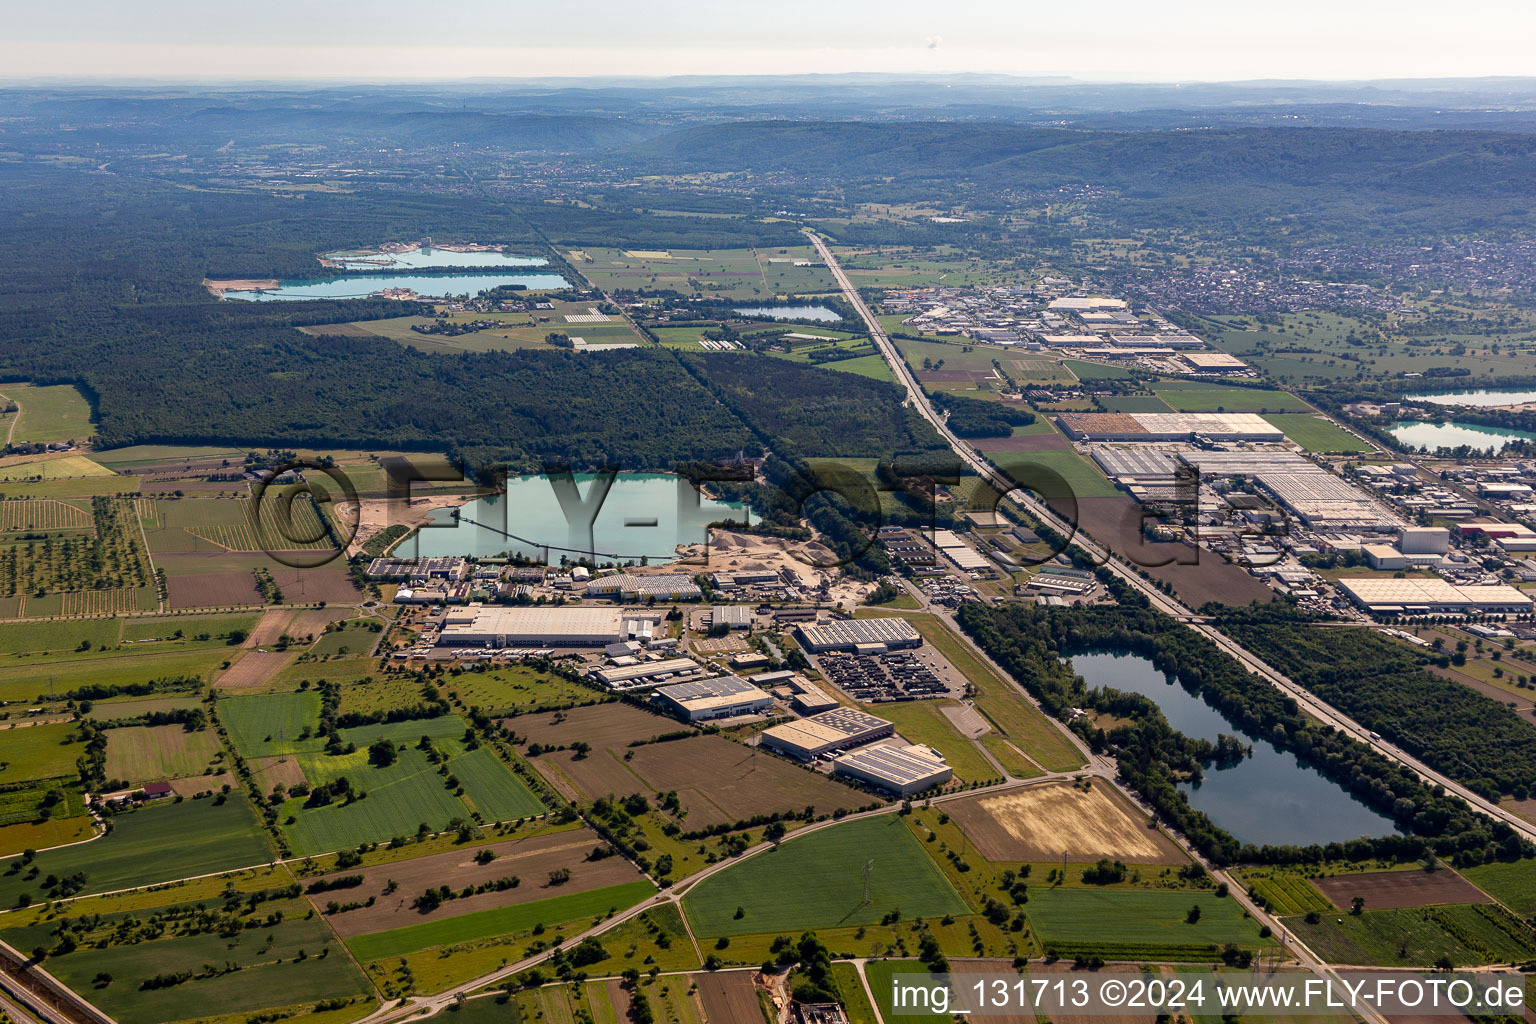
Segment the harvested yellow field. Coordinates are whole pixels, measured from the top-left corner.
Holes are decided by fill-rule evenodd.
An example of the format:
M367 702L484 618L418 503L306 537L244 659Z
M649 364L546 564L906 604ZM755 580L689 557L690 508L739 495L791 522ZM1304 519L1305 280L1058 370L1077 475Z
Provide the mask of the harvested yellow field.
M959 801L946 808L987 858L993 861L1067 861L1092 862L1105 857L1131 863L1176 863L1185 859L1176 846L1157 829L1149 828L1144 815L1126 803L1102 783L1085 790L1063 783L1026 788L1000 795Z

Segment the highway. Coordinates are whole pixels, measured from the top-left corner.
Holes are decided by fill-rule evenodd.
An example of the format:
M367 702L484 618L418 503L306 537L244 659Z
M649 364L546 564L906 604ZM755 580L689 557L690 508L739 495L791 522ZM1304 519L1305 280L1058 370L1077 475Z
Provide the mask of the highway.
M1016 491L1013 483L948 428L944 418L934 409L909 366L821 237L810 230L805 231L847 298L863 319L873 341L907 393L909 404L938 431L956 453L978 476L1063 535L1147 598L1151 605L1202 634L1249 669L1295 700L1306 712L1325 724L1330 724L1411 771L1431 785L1440 785L1485 815L1507 824L1527 840L1536 842L1536 827L1428 766L1395 745L1373 737L1370 731L1276 670L1185 607L1181 602L1150 585L1117 557L1025 491Z

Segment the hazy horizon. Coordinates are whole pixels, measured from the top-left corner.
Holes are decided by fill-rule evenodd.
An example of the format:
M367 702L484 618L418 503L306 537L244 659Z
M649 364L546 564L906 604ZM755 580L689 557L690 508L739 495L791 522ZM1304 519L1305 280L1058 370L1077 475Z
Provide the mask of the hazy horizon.
M1211 0L1188 0L1174 9L1113 0L1092 10L1026 9L998 0L964 0L939 7L907 1L830 5L788 0L772 8L703 9L666 0L641 7L612 0L592 0L573 24L565 9L469 0L427 9L401 0L377 0L366 11L274 0L256 17L225 23L187 0L154 0L136 5L80 0L67 6L33 5L11 11L0 50L4 81L118 79L404 82L512 78L654 77L868 72L906 74L996 73L1028 77L1068 75L1088 82L1162 83L1296 80L1342 82L1399 79L1526 77L1533 73L1528 41L1536 34L1536 6L1504 0L1473 0L1452 18L1421 0L1392 6L1389 20L1376 7L1301 0L1283 10L1241 9Z

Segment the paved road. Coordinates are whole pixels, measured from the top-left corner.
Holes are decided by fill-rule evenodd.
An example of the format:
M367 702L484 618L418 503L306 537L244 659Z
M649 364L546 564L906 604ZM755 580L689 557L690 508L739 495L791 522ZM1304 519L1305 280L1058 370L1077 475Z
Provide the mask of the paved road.
M1143 594L1155 607L1208 637L1251 671L1261 676L1291 697L1312 716L1339 729L1375 749L1379 754L1408 768L1430 784L1444 787L1484 814L1509 825L1528 840L1536 841L1536 826L1481 797L1391 743L1373 737L1368 730L1271 667L1176 600L1147 583L1102 546L1084 534L1074 534L1074 527L1027 493L1016 492L1009 497L1080 546L1092 558L1103 563L1121 579ZM934 409L909 366L838 263L829 246L817 234L806 232L851 304L858 310L877 346L908 395L908 402L947 440L954 451L973 471L1005 494L1015 485L950 430L942 417Z

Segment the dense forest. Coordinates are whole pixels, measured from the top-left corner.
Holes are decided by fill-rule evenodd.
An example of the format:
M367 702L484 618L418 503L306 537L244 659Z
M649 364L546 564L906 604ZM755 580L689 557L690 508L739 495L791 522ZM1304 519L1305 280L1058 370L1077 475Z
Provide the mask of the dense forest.
M1072 610L965 602L956 617L964 629L1038 699L1049 713L1068 721L1096 750L1114 753L1122 778L1156 808L1161 817L1218 862L1312 862L1334 858L1418 857L1428 848L1460 865L1523 856L1532 852L1509 827L1478 815L1459 800L1425 786L1413 773L1383 758L1368 747L1303 715L1293 700L1245 670L1203 635L1180 627L1106 573L1100 573L1122 604ZM1233 754L1233 746L1192 739L1172 729L1154 703L1141 696L1087 685L1060 659L1077 651L1127 650L1147 657L1245 731L1287 750L1412 833L1308 847L1256 847L1230 835L1189 804L1173 781L1182 774L1197 777L1203 767ZM1073 706L1112 715L1120 723L1109 729L1095 727L1088 718L1071 718Z
M1365 727L1378 733L1425 763L1492 801L1510 795L1523 800L1536 788L1536 731L1505 705L1456 682L1430 673L1427 656L1367 629L1316 628L1283 603L1260 608L1222 609L1218 626L1253 653Z
M848 454L847 438L862 455L938 444L903 412L888 385L755 357L750 378L718 372L752 429L665 350L590 354L536 350L431 355L384 340L303 333L295 328L399 315L414 308L380 300L244 303L215 301L200 284L205 277L323 276L316 252L432 233L445 237L493 238L544 252L533 228L495 203L459 197L267 197L186 192L110 176L0 165L8 202L0 209L0 231L9 243L0 260L8 285L0 297L0 379L79 383L93 400L101 444L172 443L447 450L474 468L492 463L533 470L546 461L637 469L667 468L685 460L751 454L781 435L791 453Z
M786 458L887 458L898 453L944 449L945 443L919 414L903 405L904 394L897 385L851 374L839 373L758 354L720 353L683 356L685 364L730 408L750 425L764 444Z

